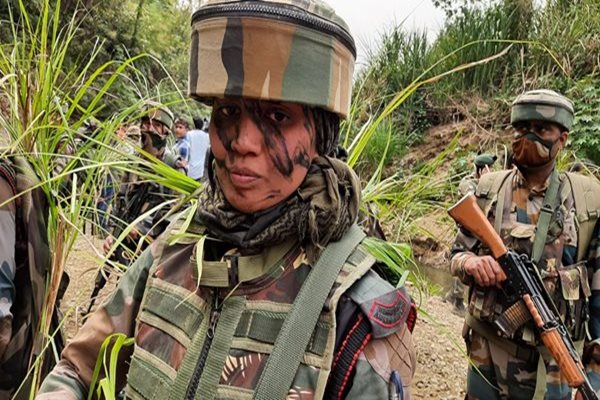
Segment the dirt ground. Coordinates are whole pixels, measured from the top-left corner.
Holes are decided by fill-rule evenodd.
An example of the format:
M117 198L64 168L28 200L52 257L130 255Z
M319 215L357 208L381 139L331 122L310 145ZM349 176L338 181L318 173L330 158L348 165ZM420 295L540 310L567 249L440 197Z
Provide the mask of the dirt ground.
M425 303L421 305L420 316L414 331L414 336L417 348L417 370L412 383L411 393L412 399L429 399L452 400L464 399L465 393L467 364L464 343L461 336L463 318L452 313L452 306L444 301L439 297L435 296L427 299Z

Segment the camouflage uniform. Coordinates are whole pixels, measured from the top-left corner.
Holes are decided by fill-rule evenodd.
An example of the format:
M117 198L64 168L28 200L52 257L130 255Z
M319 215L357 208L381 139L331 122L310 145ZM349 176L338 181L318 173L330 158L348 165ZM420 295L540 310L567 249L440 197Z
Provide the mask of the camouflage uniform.
M173 199L175 195L172 190L156 182L141 179L138 175L127 171L121 179L120 186L116 198L116 205L112 224L118 227L112 231L119 232L141 215L169 200ZM164 218L168 211L168 207L162 207L137 223L135 228L140 235L145 236L153 240L161 234L169 223ZM148 108L148 115L143 117L142 121L147 118L158 120L166 127L169 134L174 119L169 110L153 102L149 102L144 106ZM159 159L171 167L183 172L183 169L177 168L175 164L176 157L166 145ZM138 244L128 238L123 243L132 251L137 249ZM141 248L144 249L147 245L145 241Z
M310 269L302 248L291 242L272 247L259 256L241 256L234 248L226 251L227 256L217 262L204 260L199 288L194 257L196 242L166 246L164 237L151 245L128 270L112 298L90 317L77 336L65 349L61 361L43 385L41 399L82 399L86 396L99 348L108 335L118 332L137 337L132 359L130 350L121 351L119 367L123 372L129 367L126 392L128 398L162 399L169 397L182 399L190 387L194 371L203 372L197 384L199 398L250 398L282 323ZM388 398L388 384L393 370L399 370L404 388L404 399L408 399L409 386L416 361L411 335L404 321L410 307L405 290L395 289L369 270L375 260L359 246L346 262L327 301L288 398L322 398L330 369L347 333L364 319L368 319L374 338L365 339L365 346L356 355L356 385L350 386L346 399ZM207 335L215 335L207 355L207 363L213 361L221 367L203 371L196 369ZM235 290L226 273L234 261L253 270L246 272L240 267L239 278L242 283ZM215 325L215 303L220 311ZM216 248L206 243L205 252ZM360 310L372 310L371 315Z
M40 314L45 294L45 281L50 263L48 244L46 233L47 203L44 193L39 189L29 190L39 182L30 166L22 157L6 157L0 164L0 204L14 197L16 193L28 192L0 207L0 294L0 399L8 399L23 382L30 367L30 359L42 350L33 343L40 321ZM29 392L29 382L27 382L18 394L24 398ZM61 349L59 335L55 337L56 348Z
M299 201L311 211L313 226L331 225L342 237L357 217L360 192L359 180L346 164L321 153L309 165L309 174L292 196L269 209L246 215L223 203L212 174L198 201L202 205L183 236L180 228L188 210L127 270L112 298L91 317L63 353L61 361L42 386L40 399L80 399L86 396L101 342L116 331L136 338L135 348L120 353L120 377L128 369L126 396L133 399L199 398L206 399L252 399L286 318L319 255L310 235L300 238L298 225L307 221L278 210L288 207L294 210ZM190 95L207 102L216 97L233 96L308 104L344 116L348 114L355 47L344 23L320 1L208 1L194 14L190 74ZM290 399L313 399L330 398L363 399L409 398L409 388L416 362L410 329L415 317L414 308L404 288L396 289L371 270L376 260L359 244L347 259L330 290L286 397ZM234 223L223 232L210 217L234 214ZM246 242L265 235L256 248ZM318 196L319 211L309 202ZM318 235L336 242L341 237ZM262 225L264 215L275 220Z
M496 288L482 288L474 284L472 277L465 274L463 267L466 259L475 254L480 255L489 254L489 249L481 247L480 242L466 232L460 231L453 247L451 267L453 273L470 286L468 311L464 332L470 358L472 362L469 366L467 382L467 397L471 399L495 399L499 398L526 399L541 398L545 388L538 381L545 375L539 373L541 353L546 371L545 399L571 399L571 391L554 361L540 344L531 321L519 328L512 338L502 337L491 323L505 312L507 307L503 292ZM538 267L546 288L554 300L570 333L575 341L586 339L592 352L596 352L598 347L594 342L600 335L597 305L600 300L600 281L591 278L600 270L600 224L596 224L590 243L578 243L578 211L575 206L574 195L569 178L561 173L559 188L559 204L552 218L546 241ZM500 235L506 245L521 254L531 254L538 219L550 178L540 187L529 188L521 172L515 168L512 172L504 171L494 172L482 177L475 193L481 206L487 214L492 226L496 221L497 207L493 201L486 202L490 182L503 180L503 184L494 195L504 192L504 199ZM599 387L597 362L593 360L587 364L589 377L595 388ZM548 120L549 113L535 117L520 110L513 110L513 122L522 118ZM580 263L577 256L579 246L587 246L587 253ZM586 338L586 322L590 317L589 330L591 341ZM570 128L570 124L560 119L560 125ZM590 183L598 190L598 184Z

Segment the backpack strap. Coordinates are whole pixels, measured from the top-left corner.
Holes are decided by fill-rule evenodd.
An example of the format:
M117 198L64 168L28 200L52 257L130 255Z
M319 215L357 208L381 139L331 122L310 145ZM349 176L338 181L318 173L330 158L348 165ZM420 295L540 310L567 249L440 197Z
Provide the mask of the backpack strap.
M488 216L493 205L496 204L495 222L494 226L496 231L500 232L504 208L504 201L506 193L506 188L504 183L508 181L508 178L513 176L514 172L513 170L502 170L485 174L480 179L475 192L478 204L485 216Z
M574 198L576 214L576 220L578 227L577 261L581 261L585 259L595 226L600 214L600 184L597 179L575 173L566 172L566 175L570 184L570 188Z
M326 299L342 267L349 256L364 238L366 234L354 223L350 229L340 241L331 243L327 246L302 286L289 314L285 320L259 380L253 398L263 400L281 399L286 397L315 327Z

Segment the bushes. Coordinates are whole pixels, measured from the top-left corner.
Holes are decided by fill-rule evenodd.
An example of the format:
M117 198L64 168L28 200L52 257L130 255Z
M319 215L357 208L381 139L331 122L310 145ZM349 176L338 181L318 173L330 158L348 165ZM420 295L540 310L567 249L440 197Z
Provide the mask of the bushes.
M597 78L593 78L600 70L600 3L596 0L550 0L542 4L529 0L500 0L496 1L470 0L457 1L439 0L437 5L446 11L448 18L436 40L430 43L422 32L408 33L398 26L383 34L380 45L373 53L357 80L355 93L360 100L358 117L350 129L353 136L366 120L417 77L428 78L460 66L486 59L512 46L505 55L445 77L434 85L421 88L405 101L393 114L393 121L401 143L410 143L409 136L422 137L423 131L438 120L452 120L465 114L476 115L478 110L456 110L455 103L468 108L473 98L489 99L496 107L498 99L507 104L518 94L526 90L545 87L569 94L575 101L579 121L574 129L579 132L573 139L574 146L582 151L586 157L600 163L600 158L593 150L600 142L596 113L598 102ZM492 112L491 121L486 121L486 126L506 125L508 114Z
M587 77L578 82L571 92L567 93L575 100L576 119L570 137L571 144L578 152L581 157L588 159L597 165L600 165L600 133L600 121L598 118L598 112L600 109L600 79L592 77Z

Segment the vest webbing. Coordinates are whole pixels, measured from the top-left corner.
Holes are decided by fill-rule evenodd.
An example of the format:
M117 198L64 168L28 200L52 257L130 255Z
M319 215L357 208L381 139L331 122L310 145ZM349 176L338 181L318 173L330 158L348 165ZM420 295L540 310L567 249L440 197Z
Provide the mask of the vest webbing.
M597 179L574 173L567 172L565 174L569 181L570 185L563 185L561 194L559 198L564 198L568 189L573 193L577 218L577 261L583 260L587 255L588 246L592 237L596 222L600 215L600 184ZM503 214L503 209L506 192L511 187L504 184L512 177L513 170L505 170L486 174L481 178L476 191L478 205L487 217L493 205L496 204L496 208L494 228L500 233Z
M497 232L500 232L503 215L503 206L507 188L503 185L514 172L511 170L504 170L486 174L481 177L476 190L477 203L487 217L494 202L496 203L496 215L494 227Z
M355 223L340 241L329 244L304 282L288 316L285 320L259 380L253 398L259 400L270 400L286 398L288 392L313 332L328 294L343 265L348 257L366 235Z

